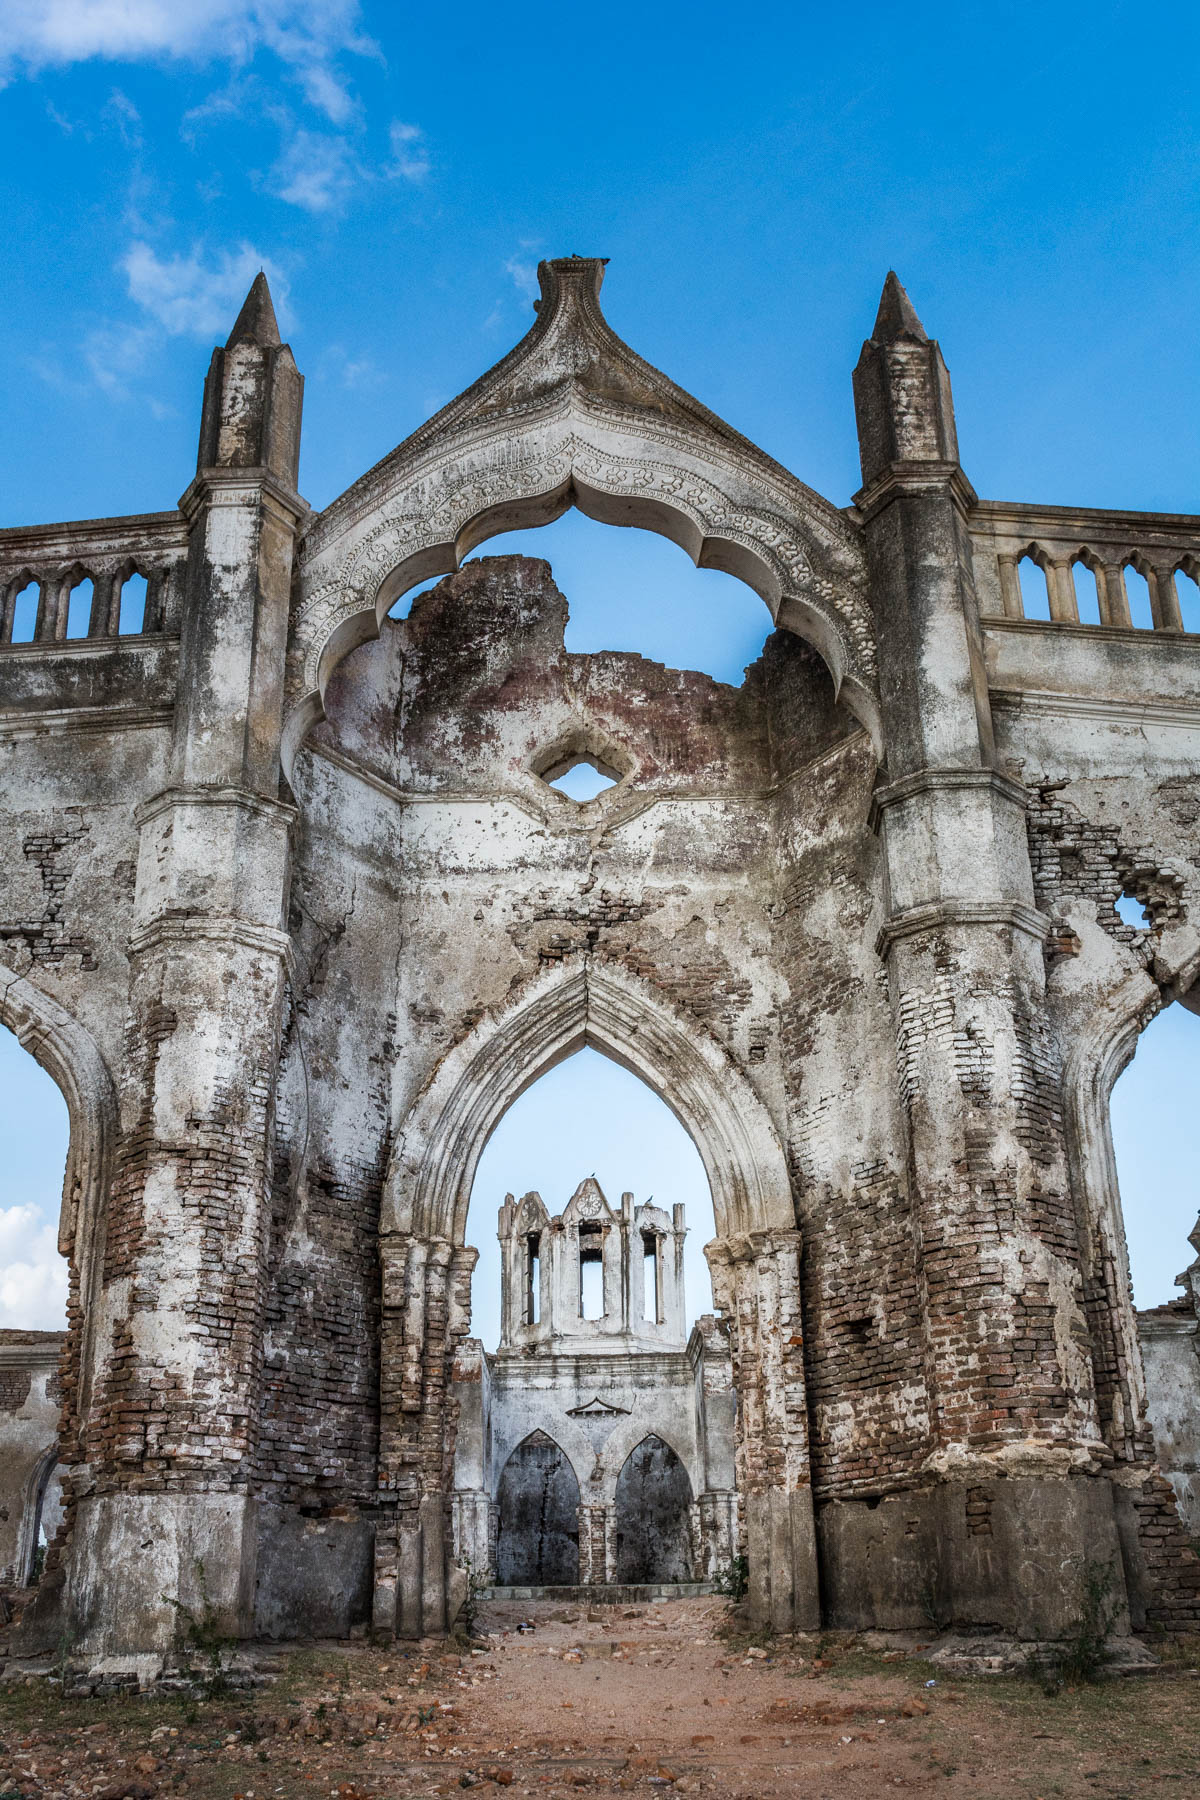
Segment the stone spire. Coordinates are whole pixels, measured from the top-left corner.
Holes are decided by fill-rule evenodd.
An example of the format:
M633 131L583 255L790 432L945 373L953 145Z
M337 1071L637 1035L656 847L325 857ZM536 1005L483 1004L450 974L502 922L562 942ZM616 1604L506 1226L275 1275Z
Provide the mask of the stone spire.
M871 335L871 342L877 345L893 343L903 338L913 342L926 343L928 338L906 291L894 271L889 271L883 289L874 328Z
M281 340L268 282L264 271L260 269L253 282L225 346L227 350L242 342L251 342L264 349L279 347Z
M225 345L214 350L205 386L197 472L215 468L260 468L294 492L297 483L303 384L289 346L282 343L267 279L261 269L253 282Z
M180 503L189 529L189 566L181 651L187 673L176 718L172 768L177 784L231 784L275 800L279 787L278 739L282 714L283 674L295 539L307 509L297 492L303 383L288 345L281 343L267 278L261 270L255 277L226 343L214 348L205 382L196 476Z
M894 465L918 462L958 463L958 452L949 375L937 343L928 336L906 292L894 272L888 272L872 335L864 344L853 380L864 488L868 487Z

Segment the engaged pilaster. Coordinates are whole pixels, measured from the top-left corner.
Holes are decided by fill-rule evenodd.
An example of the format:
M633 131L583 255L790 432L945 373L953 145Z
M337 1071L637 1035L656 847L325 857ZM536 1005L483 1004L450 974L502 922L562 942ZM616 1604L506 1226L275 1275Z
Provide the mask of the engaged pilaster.
M800 1277L801 1233L793 1230L773 1230L720 1238L706 1247L716 1303L730 1323L733 1372L739 1399L736 1447L737 1487L744 1500L751 1607L755 1617L781 1631L818 1629L820 1613L803 1354Z
M997 769L967 522L975 496L959 465L949 378L937 344L929 339L895 275L888 275L875 327L854 374L864 485L856 500L864 522L880 656L888 780L876 791L874 818L884 844L888 908L877 946L888 968L926 1317L925 1363L932 1419L928 1472L963 1485L962 1519L951 1509L940 1530L947 1559L961 1537L963 1567L979 1556L969 1497L984 1492L996 1519L1014 1506L1036 1511L1047 1546L1070 1542L1094 1509L1061 1477L1098 1469L1104 1458L1084 1316L1077 1235L1064 1147L1057 1051L1046 1013L1043 944L1048 922L1034 906L1021 785ZM973 1568L969 1579L949 1579L982 1619L1024 1624L1032 1598L1021 1585ZM1054 1484L1035 1504L1017 1495L1016 1481ZM1015 1478L993 1495L990 1479Z
M120 1321L97 1387L91 1437L97 1489L80 1504L73 1583L79 1635L87 1648L120 1651L167 1648L180 1628L172 1600L215 1615L222 1630L240 1636L252 1630L256 1538L254 1499L275 1078L289 945L286 917L293 809L279 797L279 733L294 545L306 508L295 491L302 386L288 347L281 346L265 278L258 276L226 347L215 352L207 383L197 477L181 502L189 527L188 572L170 786L141 807L134 929L129 943L130 1011L121 1093L122 1128L106 1229L106 1280L124 1290ZM113 1566L124 1571L119 1592L110 1581Z

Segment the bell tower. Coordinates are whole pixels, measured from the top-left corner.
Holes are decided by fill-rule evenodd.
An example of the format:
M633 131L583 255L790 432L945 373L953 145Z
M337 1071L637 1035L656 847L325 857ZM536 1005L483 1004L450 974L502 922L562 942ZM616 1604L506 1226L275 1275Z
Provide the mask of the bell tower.
M499 1212L498 1233L502 1249L501 1349L538 1347L550 1354L586 1350L681 1350L685 1344L684 1240L686 1236L685 1208L677 1203L670 1214L648 1201L638 1206L632 1193L623 1193L619 1211L611 1207L594 1176L581 1182L561 1215L550 1217L540 1195L532 1191L517 1201L509 1194Z

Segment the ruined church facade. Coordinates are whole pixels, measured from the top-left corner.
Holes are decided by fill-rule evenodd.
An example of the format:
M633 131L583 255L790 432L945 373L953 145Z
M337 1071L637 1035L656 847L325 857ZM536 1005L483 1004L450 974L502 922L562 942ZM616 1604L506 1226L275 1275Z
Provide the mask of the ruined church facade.
M467 1338L455 1361L454 1555L478 1580L505 1588L661 1586L730 1577L739 1551L735 1459L735 1411L728 1332L712 1314L702 1315L688 1333L684 1271L685 1207L676 1203L670 1213L626 1191L614 1209L593 1175L580 1184L561 1213L551 1216L539 1192L507 1197L499 1213L501 1326L499 1346L489 1354L479 1339Z
M947 366L893 276L854 374L863 487L841 507L814 493L620 342L600 311L601 262L546 262L535 324L510 354L319 514L297 492L302 382L260 276L206 379L196 477L167 512L0 531L0 1015L62 1087L72 1120L60 1239L71 1268L70 1319L58 1375L62 1518L23 1641L72 1642L82 1655L163 1653L202 1596L233 1634L432 1633L453 1617L466 1577L454 1550L455 1360L470 1330L468 1203L479 1153L506 1106L544 1070L588 1044L643 1076L692 1133L711 1185L717 1233L707 1250L735 1394L735 1528L755 1617L779 1629L952 1623L1052 1638L1076 1612L1082 1558L1108 1562L1133 1626L1200 1622L1200 1570L1151 1440L1108 1122L1108 1096L1146 1021L1172 1000L1200 1011L1200 637L1183 631L1176 576L1200 571L1200 519L980 500L960 464ZM565 602L544 562L465 556L497 531L549 522L573 504L599 522L655 530L759 593L775 628L740 688L621 653L569 654ZM618 778L583 805L545 779L581 758ZM1046 571L1051 620L1024 618L1017 564L1028 554ZM120 634L120 587L136 572L149 584L141 631ZM1101 623L1079 623L1073 572L1095 571ZM1148 581L1155 628L1131 625L1128 569ZM38 593L32 641L11 643L17 600ZM93 582L86 635L72 636L70 594ZM399 596L435 575L403 621L387 617ZM1116 913L1122 894L1145 908L1141 926Z

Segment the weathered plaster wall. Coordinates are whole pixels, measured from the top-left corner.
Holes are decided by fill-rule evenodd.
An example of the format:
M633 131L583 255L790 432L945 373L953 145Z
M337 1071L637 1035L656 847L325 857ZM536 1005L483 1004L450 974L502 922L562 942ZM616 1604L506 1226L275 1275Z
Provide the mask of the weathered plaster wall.
M53 1542L61 1519L61 1503L53 1468L57 1461L61 1395L59 1368L63 1339L61 1332L24 1333L8 1329L0 1331L0 1588L22 1586L30 1579L40 1520L48 1542Z
M1197 1406L1197 1390L1200 1385L1200 1362L1195 1314L1185 1300L1138 1314L1138 1324L1147 1388L1147 1415L1154 1437L1157 1458L1174 1491L1181 1514L1193 1539L1200 1538L1200 1410Z

